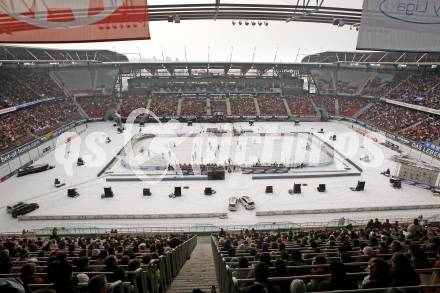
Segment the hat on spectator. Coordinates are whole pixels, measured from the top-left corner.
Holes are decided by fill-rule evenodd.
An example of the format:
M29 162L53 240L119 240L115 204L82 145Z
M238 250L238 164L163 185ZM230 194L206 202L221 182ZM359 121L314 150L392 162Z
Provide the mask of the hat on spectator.
M363 251L362 251L365 256L372 256L374 253L373 248L369 246L365 246L363 249Z
M290 292L295 293L302 293L307 291L306 285L305 284L303 280L299 279L293 279L290 285Z
M92 257L98 257L100 253L100 250L98 249L93 249L92 252Z
M77 276L76 276L78 280L79 283L88 283L89 279L88 275L84 273L79 273L81 274L77 274Z

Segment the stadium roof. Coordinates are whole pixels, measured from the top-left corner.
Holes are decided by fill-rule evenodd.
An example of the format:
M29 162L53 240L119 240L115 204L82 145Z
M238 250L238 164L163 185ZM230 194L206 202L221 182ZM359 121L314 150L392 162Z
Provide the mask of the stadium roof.
M296 63L280 63L238 62L169 62L143 62L137 63L120 64L119 67L122 73L129 73L135 70L143 69L149 71L152 75L156 75L160 71L165 71L170 75L174 75L177 71L192 74L196 71L209 72L220 72L224 75L228 74L232 71L239 71L241 75L245 75L252 71L256 75L261 76L270 71L277 75L283 73L294 73L297 75L306 72L308 67L313 66L310 64L304 64L307 66L302 66L302 64Z
M148 5L148 16L150 21L170 21L170 17L175 21L175 16L180 20L224 19L236 19L282 21L299 21L304 22L327 23L333 24L337 19L348 25L356 25L360 23L362 10L360 9L326 6L324 0L296 0L296 4L285 5L281 4L263 4L241 3L223 3L219 0L215 1L214 0L210 3L196 4L181 4Z
M165 3L168 1L159 1L160 5L148 5L148 17L149 21L169 21L171 16L173 22L177 19L182 20L226 19L236 19L282 21L294 21L324 23L333 23L335 19L343 20L345 24L351 25L360 23L361 13L361 9L339 7L325 6L325 0L297 0L290 2L296 4L272 4L278 1L272 1L268 4L246 3L224 3L220 0L212 0L202 3L191 3L191 0L181 1L177 4ZM0 18L0 26L8 26L8 18ZM59 16L54 14L55 19L64 17L63 12L59 12Z
M63 50L29 47L7 46L0 46L0 62L6 63L11 62L33 62L42 63L55 62L60 63L64 62L68 63L75 62L128 62L128 58L124 55L119 53L107 50Z
M362 51L348 52L334 52L328 51L307 56L302 59L302 63L364 63L369 64L373 63L388 64L399 64L403 63L408 64L421 64L440 63L440 53L423 53L401 52L366 52Z

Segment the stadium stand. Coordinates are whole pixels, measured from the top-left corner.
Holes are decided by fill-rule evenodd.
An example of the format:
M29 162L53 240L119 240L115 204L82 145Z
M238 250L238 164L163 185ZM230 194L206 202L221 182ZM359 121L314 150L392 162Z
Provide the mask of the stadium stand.
M312 98L318 108L323 108L331 115L335 115L336 113L336 97L320 96L317 95Z
M261 115L287 115L287 112L284 104L282 99L279 97L267 95L261 96L263 95L257 96L257 98Z
M359 119L377 127L381 129L386 130L392 132L398 132L403 130L415 124L425 120L430 116L426 113L422 112L403 107L398 106L381 102L374 103L375 104L359 117Z
M367 62L373 63L378 62L387 62L391 63L397 60L404 62L440 62L440 53L407 52L369 52L366 54L362 51L347 52L345 51L339 52L329 51L320 53L306 56L302 59L301 63L326 63L349 62L356 64L357 63L365 61L366 57L368 57Z
M251 98L237 97L233 97L235 98L230 98L231 108L232 114L235 115L245 115L243 116L250 115L256 115L257 113L255 108L255 104L253 99Z
M108 109L115 108L118 102L115 97L109 96L96 96L94 97L87 97L77 98L77 100L80 105L88 115L89 117L94 118L103 118L103 117Z
M336 92L336 86L335 81L333 75L333 71L329 70L323 70L325 69L321 70L311 70L311 75L318 89L320 94L335 94Z
M416 142L430 141L434 142L439 140L439 119L427 113L382 102L375 102L361 98L318 96L311 96L317 107L324 107L330 115L336 115L336 98L338 102L338 111L341 116L351 117L370 102L374 104L357 118L383 130L400 134ZM42 103L29 108L1 115L0 127L2 131L1 147L2 152L11 148L18 146L59 127L67 123L82 118L72 101L66 99ZM87 97L77 98L78 103L91 118L102 118L108 109L116 108L118 101L112 97L102 96L98 97ZM158 116L173 116L177 114L178 98L173 96L165 96L161 95L151 97L150 110ZM288 115L281 98L271 96L258 96L257 99L262 115ZM285 98L292 115L307 116L316 115L309 97L298 97L290 96ZM184 98L180 115L189 116L206 116L206 98ZM255 103L253 98L235 97L229 99L233 115L256 115ZM132 110L142 107L147 107L149 98L145 96L123 96L120 111L123 116L127 116ZM227 112L226 101L210 98L211 110ZM26 126L17 121L26 121L31 127Z
M36 100L51 97L63 97L65 96L62 89L51 79L47 71L17 70L9 70L5 71L0 71L0 82L2 85L0 93L0 108L5 108L15 106Z
M70 99L63 99L44 103L28 108L1 115L0 124L0 150L3 152L7 150L21 145L58 128L63 125L81 118L76 107Z
M311 74L318 88L319 94L324 95L337 93L338 95L349 96L379 97L422 106L434 109L440 109L440 97L439 93L440 83L440 79L437 70L410 72L374 72L358 70L337 69L325 69L321 70L311 70Z
M211 107L212 113L217 112L223 112L225 115L229 115L227 108L226 100L221 98L218 99L214 98L210 98Z
M338 97L339 113L341 115L351 117L355 114L361 109L365 107L369 102L368 100L361 98L340 97Z
M422 142L429 141L433 143L438 145L440 142L440 118L430 117L425 120L413 128L408 129L402 132L406 137L414 141L418 142Z
M341 70L343 69L337 71L336 77L337 83L336 82L337 90L338 94L355 96L358 95L361 89L366 82L370 77L371 74L375 74L367 71L355 70Z
M305 116L312 116L316 114L312 104L309 96L299 97L290 96L285 98L289 107L292 115Z
M208 115L206 110L207 106L206 98L205 98L184 97L183 100L181 111L180 115L187 116L204 116Z
M74 236L58 236L55 229L51 237L2 236L0 242L0 285L6 277L28 292L32 292L43 287L53 289L56 293L77 292L89 292L92 281L97 276L103 276L103 282L114 292L152 293L165 292L184 264L189 258L197 243L197 237L189 234L128 235L115 233L82 237Z
M173 96L161 95L159 96L153 96L151 101L150 110L158 116L172 116L177 115L178 97Z
M373 79L369 80L362 90L361 96L374 97L384 97L385 93L396 87L402 81L407 78L407 74L405 74L398 72L393 75L392 73L385 73L377 72L376 76Z
M43 48L22 47L8 46L2 45L0 52L0 60L9 60L14 62L21 61L33 62L34 61L70 62L75 61L100 62L114 62L118 61L127 63L128 59L125 55L106 50L62 50Z
M412 286L420 286L416 291L432 284L438 287L439 283L437 274L438 262L438 227L435 223L428 226L421 225L420 219L414 219L413 224L391 223L387 220L383 223L376 219L360 227L347 226L338 228L321 228L305 230L264 232L251 229L238 232L227 232L222 230L212 238L212 246L219 284L221 292L253 292L258 289L268 292L299 292L292 289L299 284L303 287L302 292L307 292L342 290L349 292L365 292L357 289L383 288L376 292L384 292L386 288Z
M148 104L148 100L149 98L145 96L125 96L123 97L122 98L122 102L120 108L120 113L123 117L127 117L132 111L137 109L140 108L147 108Z
M429 72L423 73L411 74L407 79L402 82L400 82L398 87L396 87L385 95L386 98L427 107L435 109L440 109L440 78L438 72Z

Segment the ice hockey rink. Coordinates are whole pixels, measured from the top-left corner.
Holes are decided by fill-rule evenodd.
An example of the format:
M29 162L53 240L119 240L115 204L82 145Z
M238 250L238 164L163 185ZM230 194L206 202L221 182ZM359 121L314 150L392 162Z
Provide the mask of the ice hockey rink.
M386 139L378 133L356 130L349 122L303 122L299 125L289 122L256 122L253 127L246 123L204 124L189 125L180 123L148 124L141 128L137 125L126 125L126 132L118 134L112 122L101 122L89 123L87 129L77 136L69 132L58 138L58 147L36 163L48 163L56 168L44 172L20 177L13 177L0 184L1 201L0 227L4 232L51 227L161 227L197 225L207 225L226 226L281 222L299 223L331 221L343 217L347 219L390 218L408 218L422 214L426 217L439 214L439 209L418 209L413 206L440 204L440 198L433 196L432 192L419 187L403 184L402 189L393 189L387 177L379 174L388 168L394 173L397 164L390 159L398 153L380 144ZM239 170L228 172L224 181L211 181L192 175L181 176L176 170L168 172L162 168L168 164L211 163L225 164L229 162L239 165L278 163L286 165L307 162L308 166L290 171L287 175L301 178L274 179L272 174L262 175L268 178L255 179L256 174L243 174ZM39 203L40 208L26 216L67 216L53 220L20 220L12 218L6 211L6 207L20 201ZM129 215L150 215L193 214L221 213L227 215L220 217L138 219L130 219ZM241 204L236 212L228 212L228 198L232 196L238 197L249 195L255 202L256 210L245 210ZM321 210L340 208L370 208L408 206L406 210L330 213ZM68 216L96 216L100 215L128 215L127 219L70 220ZM400 146L408 155L438 166L438 162L413 150ZM360 192L351 191L349 187L355 187L359 179L366 182L365 190ZM302 193L293 195L288 193L294 183L302 183ZM111 187L115 197L100 199L104 187ZM74 198L67 197L67 188L76 188L81 196ZM182 197L174 198L169 197L176 186L182 187ZM291 211L285 215L257 215L257 212L274 212ZM133 136L156 135L148 139L132 142ZM211 127L225 132L221 135L213 135L206 132ZM204 187L211 187L217 192L210 196L204 195ZM137 178L138 181L109 181L110 178L125 178ZM55 177L67 185L60 188L53 187ZM332 157L322 150L327 143L334 151ZM295 210L320 210L314 213L295 214ZM318 184L326 184L326 192L317 192ZM142 188L150 188L152 196L143 196ZM77 157L83 157L85 166L76 166ZM273 186L273 194L265 194L265 186ZM330 141L329 137L335 133L337 141ZM62 140L69 136L74 138L69 142ZM129 160L131 169L122 163ZM354 164L347 164L345 158L349 159ZM323 176L307 176L316 173ZM112 140L106 144L106 137ZM343 174L336 177L331 174Z

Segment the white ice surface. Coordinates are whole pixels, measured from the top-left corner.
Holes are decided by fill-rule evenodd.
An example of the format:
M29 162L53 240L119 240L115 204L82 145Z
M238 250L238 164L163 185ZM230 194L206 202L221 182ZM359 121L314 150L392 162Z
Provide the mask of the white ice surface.
M255 200L257 211L359 207L370 207L404 205L440 204L440 198L433 196L431 192L415 187L405 185L399 190L391 188L387 178L378 174L389 167L393 174L396 164L389 158L397 153L353 131L350 124L335 122L310 123L304 122L299 126L295 126L291 123L256 122L254 127L249 127L246 122L233 124L238 129L252 129L258 133L268 132L273 133L297 131L317 131L323 127L325 134L315 134L328 142L329 135L334 133L339 137L333 146L364 169L360 177L343 177L304 179L252 180L250 175L243 175L238 173L226 174L226 181L142 182L105 182L105 176L98 178L97 174L125 144L132 134L139 132L136 125L132 133L118 134L110 122L89 123L87 131L70 143L70 164L58 159L66 154L65 145L62 140L58 149L41 159L36 163L48 163L56 167L52 170L19 178L14 177L0 184L0 231L8 232L56 226L73 227L114 227L171 226L201 223L220 225L243 225L264 222L293 222L297 223L334 220L343 216L351 219L377 217L385 218L412 217L422 213L426 215L439 214L438 210L422 210L341 214L301 215L262 217L257 217L254 211L247 211L241 206L237 212L228 212L228 218L135 220L55 221L18 221L6 213L6 206L20 201L37 202L41 207L29 215L89 215L112 214L150 214L216 212L227 212L227 197L249 195ZM152 124L144 126L143 133L160 133L164 132L186 134L210 127L232 128L232 124L195 124L192 128L182 124L160 126ZM292 188L293 182L309 184L302 188L302 194L293 196L288 194L287 189ZM181 198L169 199L168 194L173 192L174 186L187 186ZM111 186L115 194L115 198L102 200L100 196L105 186ZM366 190L362 192L352 192L348 188L355 186L358 180L366 180ZM67 188L76 187L81 195L73 199L66 196ZM205 186L210 186L218 192L212 196L202 195ZM315 189L319 183L326 183L328 192L318 193ZM78 155L84 158L87 166L77 167L75 163ZM65 187L58 189L53 186L54 178L66 183ZM142 197L143 187L151 187L152 197ZM274 185L274 194L264 194L265 185ZM372 158L371 163L360 162L360 157L367 154ZM384 142L383 137L375 132L368 135ZM103 139L108 135L113 142L106 144ZM419 153L407 151L410 155L419 158ZM438 163L422 156L428 162L438 165ZM75 149L76 144L80 146L78 154ZM252 146L253 152L257 152L256 146ZM72 174L68 173L71 166Z

